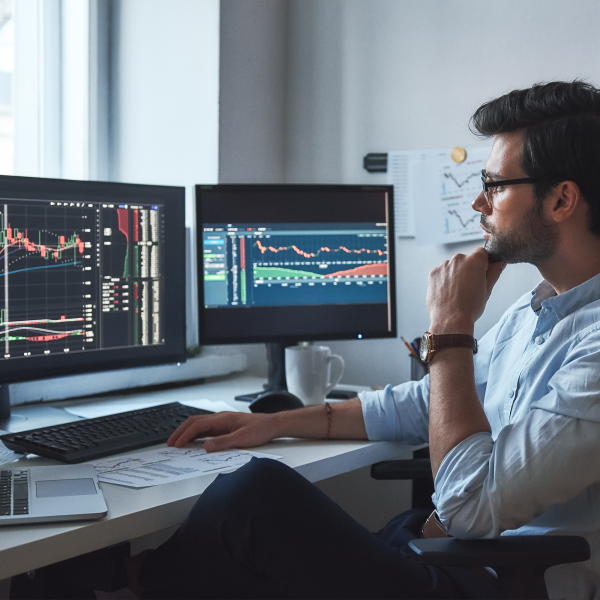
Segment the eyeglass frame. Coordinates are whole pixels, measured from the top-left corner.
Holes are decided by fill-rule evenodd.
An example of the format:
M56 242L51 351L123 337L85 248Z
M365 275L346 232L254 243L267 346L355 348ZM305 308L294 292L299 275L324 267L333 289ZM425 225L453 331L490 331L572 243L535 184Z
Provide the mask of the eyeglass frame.
M524 183L536 183L540 181L540 179L534 178L524 178L508 180L491 181L491 182L486 181L487 174L484 168L481 172L481 177L483 189L483 193L487 203L491 207L490 201L488 198L488 188L513 185Z

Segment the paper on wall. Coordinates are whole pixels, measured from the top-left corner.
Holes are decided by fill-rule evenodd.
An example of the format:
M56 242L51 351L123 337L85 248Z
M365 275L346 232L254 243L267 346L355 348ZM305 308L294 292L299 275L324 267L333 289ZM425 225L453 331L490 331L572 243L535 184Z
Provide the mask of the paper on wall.
M387 173L387 183L394 186L395 235L401 237L415 237L414 201L410 173L410 166L415 163L437 157L449 156L449 149L431 150L394 151L388 152Z
M443 156L432 157L410 164L409 175L414 202L414 208L416 243L420 245L433 244L443 244L484 239L480 223L481 214L473 210L471 203L481 190L481 172L484 168L490 152L490 147L467 148L467 159L461 163L453 162L448 152Z

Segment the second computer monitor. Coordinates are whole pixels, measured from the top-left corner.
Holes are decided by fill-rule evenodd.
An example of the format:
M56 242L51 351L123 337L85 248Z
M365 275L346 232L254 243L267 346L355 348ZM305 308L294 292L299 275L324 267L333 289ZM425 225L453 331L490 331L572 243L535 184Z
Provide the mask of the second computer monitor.
M203 344L266 342L292 343L296 341L396 337L393 213L393 188L388 186L328 185L231 185L196 186L199 278L200 340Z

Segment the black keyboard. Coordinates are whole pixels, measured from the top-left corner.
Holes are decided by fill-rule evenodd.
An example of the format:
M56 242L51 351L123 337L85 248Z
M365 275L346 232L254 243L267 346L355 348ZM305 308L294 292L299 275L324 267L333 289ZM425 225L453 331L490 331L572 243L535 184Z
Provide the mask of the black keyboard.
M174 430L190 416L212 414L211 411L189 407L178 403L172 403L154 407L126 412L114 415L83 420L70 423L1 435L0 439L9 449L19 453L34 454L58 460L67 463L77 463L165 442Z

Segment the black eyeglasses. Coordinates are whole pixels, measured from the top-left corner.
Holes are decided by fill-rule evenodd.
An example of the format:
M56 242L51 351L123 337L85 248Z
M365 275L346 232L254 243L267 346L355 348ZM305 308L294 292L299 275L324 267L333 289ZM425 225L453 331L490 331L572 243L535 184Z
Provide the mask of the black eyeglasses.
M483 193L487 203L491 208L491 195L493 194L488 194L488 189L496 187L514 185L518 184L527 183L535 183L539 181L539 179L533 178L524 178L508 180L492 181L491 182L485 181L488 175L484 169L481 176L483 189Z

